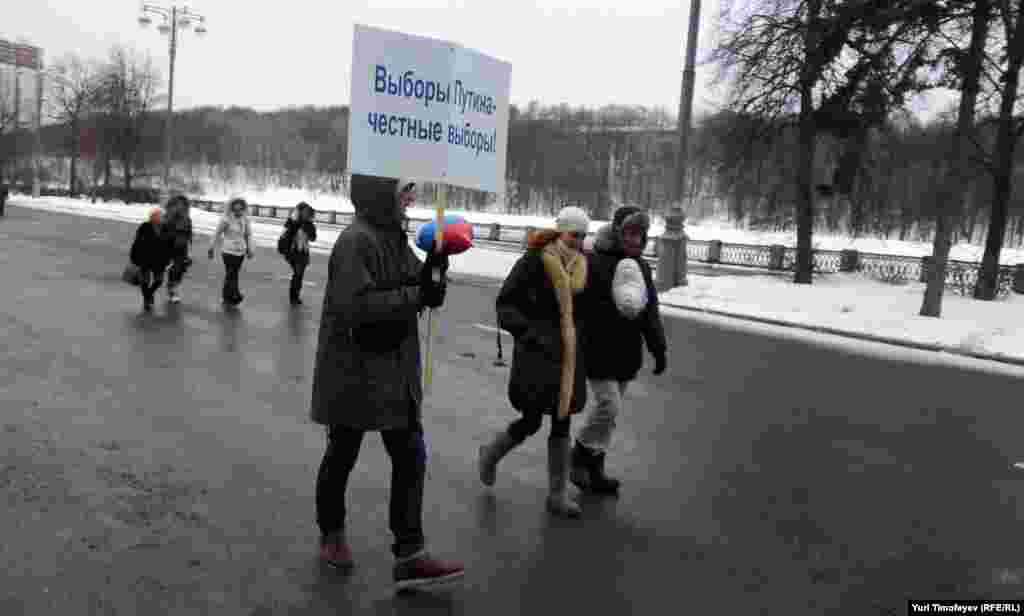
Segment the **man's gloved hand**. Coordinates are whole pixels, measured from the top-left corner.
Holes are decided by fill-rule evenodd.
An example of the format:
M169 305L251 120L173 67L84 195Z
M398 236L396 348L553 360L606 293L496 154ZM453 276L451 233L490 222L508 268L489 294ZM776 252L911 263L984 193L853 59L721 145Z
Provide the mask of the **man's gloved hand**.
M664 373L667 367L667 360L665 352L661 352L654 355L655 363L655 367L653 371L653 375L660 375Z
M430 252L420 273L420 292L422 305L429 308L437 308L443 304L446 293L446 275L449 264L447 255L436 255ZM434 274L439 269L440 276L439 280L434 280Z

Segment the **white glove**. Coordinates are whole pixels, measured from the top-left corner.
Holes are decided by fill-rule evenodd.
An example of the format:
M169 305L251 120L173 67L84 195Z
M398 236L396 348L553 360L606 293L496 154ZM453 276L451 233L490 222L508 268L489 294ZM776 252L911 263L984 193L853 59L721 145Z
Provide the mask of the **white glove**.
M612 293L615 304L621 315L628 319L635 319L645 310L648 301L646 284L640 266L635 259L626 258L621 260L616 268L612 285Z

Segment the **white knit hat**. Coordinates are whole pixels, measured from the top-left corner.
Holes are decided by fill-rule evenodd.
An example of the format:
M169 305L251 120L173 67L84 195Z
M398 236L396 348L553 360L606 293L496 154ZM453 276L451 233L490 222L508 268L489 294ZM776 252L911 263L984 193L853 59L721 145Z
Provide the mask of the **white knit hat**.
M559 213L556 219L556 228L559 232L580 233L587 233L589 229L590 219L586 212L578 207L570 206L562 209Z

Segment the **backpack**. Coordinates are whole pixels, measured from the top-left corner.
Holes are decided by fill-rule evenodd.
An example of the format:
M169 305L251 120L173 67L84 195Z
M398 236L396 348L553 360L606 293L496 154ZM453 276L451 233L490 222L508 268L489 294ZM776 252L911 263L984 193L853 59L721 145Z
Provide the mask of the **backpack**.
M287 259L291 251L292 245L294 239L294 231L285 223L285 227L277 241L277 252Z

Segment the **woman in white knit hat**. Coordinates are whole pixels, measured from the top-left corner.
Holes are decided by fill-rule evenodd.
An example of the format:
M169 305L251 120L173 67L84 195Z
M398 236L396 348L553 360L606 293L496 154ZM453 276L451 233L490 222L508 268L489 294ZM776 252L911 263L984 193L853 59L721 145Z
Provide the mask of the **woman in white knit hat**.
M580 332L577 303L587 281L587 262L580 250L590 222L586 213L578 207L565 207L557 216L555 228L536 232L528 239L528 252L516 262L504 283L496 301L499 325L515 337L515 345L508 392L511 405L523 415L480 449L479 470L481 481L488 486L495 484L497 464L506 454L540 429L544 415L551 415L551 430L548 442L549 493L546 503L548 511L556 515L574 517L581 515L579 505L568 495L570 417L585 407L587 391L579 346Z
M232 307L240 303L245 299L239 289L239 273L244 260L253 258L250 221L247 214L248 206L244 198L237 197L231 200L217 228L211 245L208 251L208 257L213 260L216 248L220 248L225 268L225 276L222 294L224 303Z

